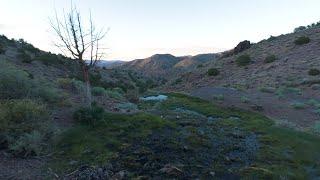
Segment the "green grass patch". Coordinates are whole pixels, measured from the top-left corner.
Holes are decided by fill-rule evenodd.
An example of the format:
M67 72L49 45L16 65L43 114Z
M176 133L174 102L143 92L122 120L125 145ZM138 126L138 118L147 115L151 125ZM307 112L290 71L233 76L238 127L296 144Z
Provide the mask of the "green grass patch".
M57 141L56 146L56 152L61 152L50 165L58 172L68 172L73 170L84 164L93 166L98 165L102 165L112 158L116 156L118 151L132 143L151 134L152 131L166 126L173 126L175 125L159 117L143 113L132 115L123 115L119 114L105 113L103 119L98 122L94 127L80 123L75 126L61 135Z
M209 116L218 116L224 118L216 125L227 128L240 128L250 132L257 133L260 144L260 149L256 158L257 158L251 167L247 167L238 171L243 178L254 179L263 179L267 178L272 179L281 179L281 177L286 177L289 179L311 179L320 175L315 172L320 172L320 164L319 166L320 155L319 151L320 147L320 138L315 135L303 132L299 132L292 129L280 127L276 126L273 121L259 114L235 109L226 109L220 108L206 101L200 99L179 94L169 94L170 98L162 104L162 108L167 109L173 109L177 107L183 107L203 114ZM309 168L314 170L315 173L310 173Z

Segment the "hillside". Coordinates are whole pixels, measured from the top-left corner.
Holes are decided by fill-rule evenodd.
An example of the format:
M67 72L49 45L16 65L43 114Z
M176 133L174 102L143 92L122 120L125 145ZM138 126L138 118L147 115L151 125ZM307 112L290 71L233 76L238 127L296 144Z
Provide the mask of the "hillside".
M63 56L45 52L22 40L10 40L0 35L0 179L110 179L115 180L138 179L306 179L316 179L320 177L319 151L320 147L319 92L319 29L312 28L295 33L273 38L253 45L248 48L238 48L219 55L207 54L194 56L178 57L167 54L134 61L112 69L97 67L90 70L89 75L93 100L90 106L85 102L86 92L81 70L77 61ZM266 62L265 56L275 55ZM305 37L296 41L301 36L308 36L311 42Z
M198 68L193 71L172 79L167 83L163 89L174 91L188 92L206 99L213 99L218 97L225 98L220 102L224 106L235 106L250 110L256 110L256 106L260 106L262 113L287 125L299 129L312 128L316 122L320 121L319 110L315 104L320 101L320 94L319 90L320 82L319 74L320 62L320 27L311 27L297 32L270 38L254 44L248 49L238 54L219 58L213 61L206 62L203 67ZM299 38L308 40L306 42L298 43ZM215 72L210 75L209 71ZM241 57L244 62L241 62ZM300 104L301 108L297 107ZM243 103L244 101L249 103Z
M145 75L149 76L161 78L168 79L172 78L181 73L190 71L194 69L198 66L215 59L219 56L215 54L203 54L195 56L190 56L176 57L172 55L168 54L157 54L145 59L140 59L128 62L122 65L120 68L133 70L134 71L140 72Z

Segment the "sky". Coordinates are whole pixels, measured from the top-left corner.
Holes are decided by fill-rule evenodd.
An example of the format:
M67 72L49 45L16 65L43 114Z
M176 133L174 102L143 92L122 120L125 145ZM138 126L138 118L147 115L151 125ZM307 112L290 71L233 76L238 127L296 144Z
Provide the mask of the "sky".
M106 52L104 59L113 60L130 60L148 57L154 54L161 54L168 53L179 56L184 55L194 55L202 53L212 53L230 49L237 45L241 40L248 40L256 42L274 35L290 33L296 27L320 21L320 0L314 0L192 0L73 0L72 3L78 7L84 20L91 11L96 26L110 30L103 42ZM0 0L0 33L8 37L17 39L21 38L43 50L59 53L53 44L54 35L50 28L49 18L54 16L55 8L59 14L70 9L71 0Z

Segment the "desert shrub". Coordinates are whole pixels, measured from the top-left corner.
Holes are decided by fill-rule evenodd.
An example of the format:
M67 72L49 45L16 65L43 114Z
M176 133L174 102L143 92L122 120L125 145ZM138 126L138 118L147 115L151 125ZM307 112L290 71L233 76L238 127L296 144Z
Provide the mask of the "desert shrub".
M126 94L126 97L129 102L134 103L138 103L139 101L139 94L137 90L133 89L134 90L128 90Z
M56 55L51 53L44 53L40 55L39 55L34 59L37 61L39 61L48 66L51 65L63 65L64 63L64 61Z
M320 70L318 69L310 69L308 73L310 76L315 76L320 75Z
M307 29L308 28L304 26L300 26L294 29L294 31L295 33L303 31Z
M310 99L307 103L308 105L313 106L317 108L320 108L320 101L319 101L315 99Z
M102 96L106 94L106 90L102 87L93 87L91 91L92 95L97 96Z
M33 91L33 97L39 97L45 101L49 103L55 103L59 102L63 99L63 95L65 95L56 89L56 88L48 86L49 85L42 85L44 86L38 85Z
M259 87L258 90L265 93L275 93L276 91L276 89L272 87Z
M264 61L264 63L271 63L275 61L277 59L275 55L270 55L266 57Z
M0 44L0 54L4 54L5 52L5 50L2 44Z
M203 64L199 64L198 66L197 64L197 68L201 68L205 66Z
M291 107L295 109L303 109L307 106L303 103L301 102L294 102L290 104Z
M93 104L91 107L83 107L76 111L73 116L74 120L75 120L80 123L92 126L94 126L97 122L102 120L104 116L104 109L98 106L94 103Z
M31 63L32 61L32 59L30 55L26 53L25 52L24 50L20 50L18 56L19 60L20 58L22 62L25 63Z
M250 99L248 97L242 96L240 99L241 102L244 103L249 103L250 101Z
M320 121L316 121L318 122L315 122L314 129L315 132L320 134Z
M236 62L238 66L246 66L250 64L251 63L251 59L250 55L247 54L239 56L236 60Z
M213 97L215 100L222 101L224 100L224 95L222 94L218 94L220 95L216 95Z
M103 87L103 86L101 81L102 77L100 73L101 72L95 71L90 71L89 76L90 81L91 85L95 86L99 86Z
M114 89L107 89L106 92L107 96L111 98L120 100L123 99L123 93L122 93L123 91L116 88Z
M131 111L136 110L138 109L137 105L132 103L121 103L116 106L116 107L121 110Z
M293 42L297 45L300 45L307 44L311 41L309 37L305 36L302 36L298 38Z
M10 64L4 61L0 61L0 99L14 99L27 97L31 92L33 84L32 80L29 78L27 73L23 71L19 70Z
M208 75L211 76L218 76L220 73L218 69L214 68L210 68L207 72Z
M28 99L21 100L11 100L0 103L0 142L6 142L8 148L13 151L17 155L38 155L40 148L36 148L44 145L44 141L40 142L34 138L35 132L40 133L45 137L48 138L52 132L49 127L49 116L45 106L41 103L37 101Z
M40 155L43 149L43 145L42 144L45 138L44 138L43 134L37 131L34 131L30 133L27 133L17 139L13 144L9 146L9 148L15 155L20 156L25 156L23 157L29 156L33 156Z
M57 83L60 88L73 91L74 92L80 93L81 92L85 91L85 87L83 82L75 79L65 78L59 78L58 80L57 78Z
M72 79L66 78L58 78L57 81L59 87L63 89L71 89L72 87Z
M288 87L281 87L276 90L276 94L280 99L285 97L288 94L302 95L302 90L298 88Z

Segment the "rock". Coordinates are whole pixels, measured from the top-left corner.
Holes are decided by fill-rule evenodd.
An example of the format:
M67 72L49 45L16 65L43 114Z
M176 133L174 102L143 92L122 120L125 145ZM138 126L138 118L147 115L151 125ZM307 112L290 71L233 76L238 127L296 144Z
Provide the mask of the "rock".
M250 48L251 48L251 44L250 41L245 40L245 41L240 42L234 49L234 52L232 53L237 54L246 50Z
M169 164L165 165L161 170L160 168L160 172L164 173L169 175L178 177L178 176L182 175L183 171L178 168L172 165Z
M69 162L69 166L70 164L72 166L77 164L78 162L79 161L72 160Z
M258 105L254 105L250 107L255 111L263 111L264 109L262 106Z
M210 172L209 174L213 177L215 177L215 172Z
M320 84L315 84L311 86L312 90L320 90Z
M113 176L112 177L111 179L114 180L122 180L126 178L128 174L126 171L121 171L117 173Z

